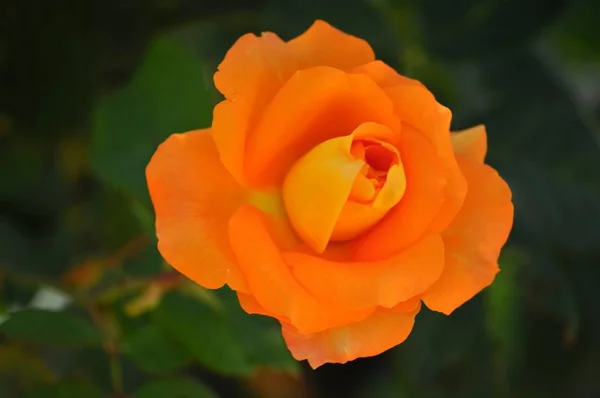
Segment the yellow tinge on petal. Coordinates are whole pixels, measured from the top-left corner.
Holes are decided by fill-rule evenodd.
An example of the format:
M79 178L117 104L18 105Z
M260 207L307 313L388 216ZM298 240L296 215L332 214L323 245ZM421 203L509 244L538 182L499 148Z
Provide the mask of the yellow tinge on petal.
M319 144L297 161L288 173L283 183L283 201L291 223L298 235L318 253L322 253L330 241L342 241L353 239L373 226L385 216L389 210L401 200L406 187L405 175L398 151L393 145L381 139L367 136L364 125L357 129L361 133L331 139ZM386 127L371 123L377 132Z
M252 205L264 212L271 215L278 216L285 216L285 210L282 201L281 194L275 191L265 191L252 190L248 191L247 202Z

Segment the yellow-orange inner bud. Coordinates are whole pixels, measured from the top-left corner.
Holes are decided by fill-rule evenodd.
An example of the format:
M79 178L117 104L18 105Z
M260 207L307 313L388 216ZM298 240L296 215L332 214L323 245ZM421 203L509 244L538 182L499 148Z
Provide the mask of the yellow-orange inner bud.
M368 203L373 200L386 182L387 172L391 166L399 164L399 155L397 150L391 145L377 140L361 139L356 139L352 144L350 152L355 159L361 159L365 162L354 182L349 199L361 203Z
M330 241L343 241L355 238L375 225L394 206L402 199L406 186L405 176L398 150L391 144L380 139L354 133L351 135L332 139L319 144L297 161L285 178L282 191L283 202L289 219L297 234L318 253L322 253ZM370 128L388 129L384 126L371 124Z
M349 196L340 214L332 232L330 240L335 241L342 241L354 238L374 225L396 204L400 201L405 189L404 171L399 169L401 165L400 158L398 151L393 145L380 140L368 138L357 138L352 143L350 153L356 159L363 160L364 164L355 179ZM395 178L390 183L388 197L382 198L376 206L374 202L388 181L388 173L393 167L395 171L401 170L401 173L393 173Z

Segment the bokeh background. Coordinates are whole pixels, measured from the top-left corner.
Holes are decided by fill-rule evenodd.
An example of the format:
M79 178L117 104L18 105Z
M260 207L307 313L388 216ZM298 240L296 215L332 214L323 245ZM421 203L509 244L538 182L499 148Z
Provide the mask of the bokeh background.
M203 398L207 397L334 398L600 397L600 23L600 0L530 0L242 0L48 1L4 0L0 2L0 374L0 398ZM212 106L219 100L211 77L228 47L244 32L274 31L287 40L305 30L317 17L369 41L380 59L428 85L440 102L454 110L454 130L485 122L489 133L489 161L511 184L516 210L515 227L501 258L501 271L494 284L449 317L423 310L407 342L383 355L343 365L327 365L315 371L289 357L275 321L243 313L230 290L206 291L184 280L163 263L155 248L152 211L144 181L144 168L156 146L170 134L210 125Z

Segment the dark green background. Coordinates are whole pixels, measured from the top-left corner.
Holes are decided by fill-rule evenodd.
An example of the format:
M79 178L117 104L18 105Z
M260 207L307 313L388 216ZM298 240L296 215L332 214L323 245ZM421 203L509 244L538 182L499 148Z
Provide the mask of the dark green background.
M530 0L258 0L35 1L3 0L0 7L0 312L10 316L0 326L0 396L34 398L339 397L467 398L472 397L600 397L600 23L600 1ZM489 135L489 163L498 169L513 189L516 213L514 230L500 260L502 270L493 285L447 318L424 309L406 343L378 357L359 360L343 366L327 365L316 371L294 361L285 348L275 321L244 314L230 290L208 292L178 279L162 262L154 247L153 218L142 172L156 146L171 133L210 125L212 106L219 99L210 79L227 48L244 32L274 31L286 40L305 30L317 17L369 41L380 58L406 75L422 80L454 114L454 130L485 122ZM57 295L56 288L72 297L68 306L57 306Z

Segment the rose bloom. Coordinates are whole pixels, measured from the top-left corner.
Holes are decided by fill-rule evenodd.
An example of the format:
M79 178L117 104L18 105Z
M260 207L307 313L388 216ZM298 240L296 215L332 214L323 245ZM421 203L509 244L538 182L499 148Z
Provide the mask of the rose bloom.
M286 345L297 360L307 359L313 369L325 363L343 363L361 357L374 356L403 342L409 335L422 302L431 309L448 315L492 282L498 270L497 259L512 227L513 208L509 186L485 163L486 133L482 125L455 134L450 132L451 113L421 83L401 75L377 59L368 43L317 20L307 31L286 43L273 33L243 35L227 53L214 76L215 86L226 98L215 107L212 127L173 135L160 145L146 169L149 190L155 211L159 252L170 265L200 285L213 290L226 284L237 292L240 304L249 313L270 316L280 321Z

